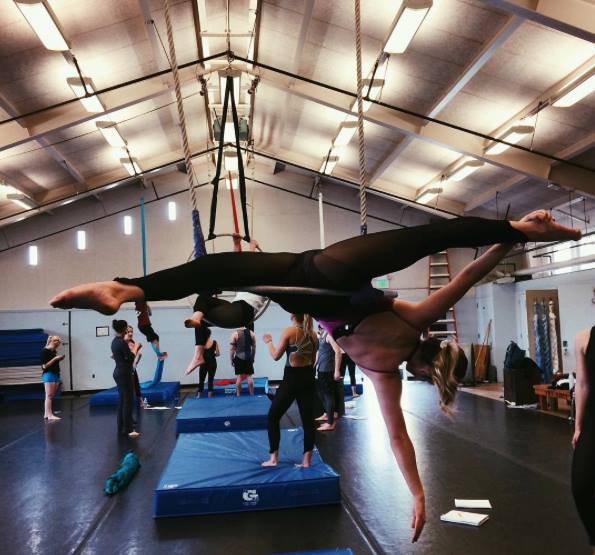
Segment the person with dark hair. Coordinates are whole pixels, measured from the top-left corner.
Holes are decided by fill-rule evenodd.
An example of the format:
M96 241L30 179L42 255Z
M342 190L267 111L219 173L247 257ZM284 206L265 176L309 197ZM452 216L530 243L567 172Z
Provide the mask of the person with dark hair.
M408 435L400 402L402 386L398 366L406 361L409 372L434 384L438 392L441 408L448 412L453 402L458 384L464 376L467 365L466 357L455 341L436 346L433 340L421 340L422 331L444 315L476 283L485 277L507 254L516 242L579 240L582 232L558 224L547 211L534 211L519 221L501 221L470 217L451 219L425 225L370 234L345 240L321 249L292 253L233 252L207 255L179 266L134 279L116 278L112 281L81 285L58 294L50 301L53 306L61 308L89 308L112 315L124 301L179 299L198 291L247 288L261 285L333 289L345 292L343 296L291 292L270 294L270 298L291 313L308 313L313 315L370 379L377 393L395 457L414 498L413 541L417 541L425 523L425 496L417 468L414 448ZM399 271L432 254L450 248L477 247L494 245L481 256L469 264L449 283L417 304L389 297L371 287L371 280L375 277Z
M283 379L272 402L268 415L269 459L261 464L265 467L278 465L278 452L280 440L280 421L295 399L297 403L304 432L304 445L302 462L299 466L306 468L310 466L314 446L315 432L315 410L314 405L316 389L314 364L318 347L317 335L313 330L312 317L306 314L291 314L292 325L283 330L277 347L273 344L272 336L267 333L263 335L263 340L267 346L272 357L276 361L286 356Z
M216 340L211 337L211 332L210 328L205 328L206 338L206 342L204 346L204 361L199 367L199 383L196 398L200 398L204 390L204 386L205 380L208 380L207 385L208 397L213 397L214 379L217 368L217 363L216 359L220 354L219 346ZM195 367L190 370L186 370L186 374L190 374L194 369Z
M323 421L327 420L317 428L317 431L331 431L335 429L336 425L336 410L335 393L337 382L342 386L342 378L340 372L342 364L343 353L340 348L330 334L324 332L319 339L319 347L316 362L316 366L321 400L325 411L323 415L315 420Z
M254 395L254 384L253 380L254 368L254 363L256 352L256 337L253 331L246 326L236 330L231 334L230 341L230 355L231 361L236 377L236 395L240 396L241 392L242 382L247 379L249 395Z
M576 507L582 522L587 532L592 552L595 555L595 393L592 389L595 385L595 325L591 329L582 330L578 333L575 340L576 370L575 399L576 414L575 423L575 428L572 440L574 451L572 465L571 483L572 491Z
M160 351L160 340L159 335L155 332L150 319L152 312L150 307L146 301L138 301L134 303L137 316L137 323L139 331L144 335L152 347L158 358L161 361L166 359L169 353Z
M142 403L141 390L137 367L142 357L141 348L142 350L142 344L136 342L134 338L134 330L132 326L128 325L124 339L128 345L131 352L136 352L132 365L133 370L132 373L132 380L134 397L133 404L136 410L136 413L133 412L135 420L134 423L136 426L140 414L140 410Z
M140 344L136 343L132 351L125 339L128 329L128 325L126 321L113 319L112 323L112 327L116 334L111 345L112 356L116 364L113 375L118 390L119 398L117 424L119 434L135 438L141 435L134 429L133 410L133 363L140 347Z
M45 395L44 408L44 419L50 421L57 421L61 418L53 414L52 403L61 383L60 374L60 363L66 356L62 354L58 355L57 350L61 343L61 338L56 335L49 335L45 347L41 353L40 359L42 370L42 380L44 384Z

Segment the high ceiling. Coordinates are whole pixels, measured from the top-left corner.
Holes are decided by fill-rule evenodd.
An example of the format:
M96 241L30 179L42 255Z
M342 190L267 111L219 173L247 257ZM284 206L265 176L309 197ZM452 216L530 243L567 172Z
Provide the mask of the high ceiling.
M378 60L375 78L385 78L379 99L364 115L366 167L370 187L415 202L427 188L443 190L421 208L501 217L508 205L511 216L537 207L563 207L583 195L591 212L595 203L595 92L568 108L552 107L550 101L571 83L595 71L595 3L585 0L566 0L564 13L557 13L546 1L540 11L519 0L436 0L405 53L381 56L401 2L361 0L362 75L369 78ZM183 158L171 72L149 78L152 73L169 69L166 27L162 0L45 0L68 44L69 52L47 51L13 0L0 0L0 121L0 155L0 193L0 223L11 223L23 209L6 195L24 194L34 207L56 202L115 183L130 176L119 158L133 158L143 172ZM357 83L353 0L169 0L178 65L188 64L180 72L191 152L196 153L214 145L210 121L222 113L218 71L230 67L241 72L240 112L249 121L254 151L318 172L343 122L354 119L350 112ZM490 141L479 134L506 139L505 132L523 118L535 128L517 144L542 154L512 147L501 154L485 153ZM331 177L353 181L359 180L357 132L341 152ZM105 113L89 113L76 98L66 79L88 77L99 95ZM97 128L96 120L115 122L129 152L115 152ZM483 162L476 172L460 181L444 180L469 159ZM228 51L228 41L235 58L222 57L205 63L194 63L198 58ZM206 171L210 157L195 158L197 172ZM260 78L254 94L246 94L256 76ZM200 75L209 93L202 97ZM260 66L236 58L253 58Z

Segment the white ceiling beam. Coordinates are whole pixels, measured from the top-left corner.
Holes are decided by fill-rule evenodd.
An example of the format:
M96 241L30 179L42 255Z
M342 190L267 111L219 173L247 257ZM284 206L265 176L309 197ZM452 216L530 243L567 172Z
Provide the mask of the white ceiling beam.
M464 70L456 80L436 103L427 115L434 119L454 98L481 69L491 58L497 50L518 28L523 20L513 16L484 47L482 50L468 66ZM371 184L382 175L395 161L400 155L416 138L412 136L406 136L399 144L396 148L381 161L376 165L369 178Z
M429 143L485 162L503 169L510 170L545 183L551 179L550 174L552 167L551 160L534 153L513 148L502 154L495 156L485 154L486 140L463 130L458 130L436 122L428 122L421 117L402 114L394 110L373 103L364 116L364 120L390 130L397 131ZM258 67L258 72L265 84L315 103L350 115L349 107L352 97L342 93L325 89L317 85L284 77L270 70ZM556 183L570 189L582 189L590 193L595 193L595 172L560 164L556 169Z
M595 42L595 8L591 2L583 0L479 0L484 3L522 18L590 42Z

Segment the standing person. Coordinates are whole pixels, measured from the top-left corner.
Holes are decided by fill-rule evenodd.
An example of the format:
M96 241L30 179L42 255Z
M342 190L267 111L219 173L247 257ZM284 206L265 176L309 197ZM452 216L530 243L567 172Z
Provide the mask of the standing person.
M57 349L61 343L60 337L56 335L50 335L47 340L46 345L42 350L40 357L42 372L42 380L44 384L45 393L44 410L44 419L50 421L55 421L60 420L60 417L54 416L52 408L52 404L54 397L60 386L60 363L65 357L65 355L57 355Z
M240 396L241 392L242 382L247 379L249 394L254 396L254 384L253 380L254 368L254 363L256 351L256 337L253 331L247 327L242 327L232 333L230 340L230 353L231 363L235 370L236 380L236 395Z
M132 383L134 395L134 406L136 410L135 421L134 423L136 426L139 415L139 411L142 405L142 401L140 383L137 370L137 367L142 357L142 353L140 351L142 347L142 344L136 342L133 336L134 330L132 326L128 325L125 337L124 338L131 352L136 352L132 365L133 370L132 373Z
M587 532L593 554L595 554L595 393L593 389L595 382L595 325L590 329L583 330L577 334L575 342L576 362L575 404L576 410L575 430L572 440L574 451L572 465L571 485L576 507L582 522Z
M204 392L204 383L206 378L208 384L207 389L209 398L213 396L213 389L214 379L217 368L217 363L216 359L220 354L219 346L216 340L211 337L211 332L210 328L205 328L207 335L207 337L203 352L204 356L204 361L199 367L199 383L196 398L200 398L202 393ZM186 371L186 374L190 374L195 368Z
M122 320L112 320L112 327L116 334L111 345L112 356L116 365L113 374L114 379L118 389L119 399L117 425L119 434L135 438L141 435L135 430L133 418L133 363L140 347L139 344L135 343L132 352L124 337L127 333L128 325L126 321Z
M341 379L345 378L346 371L348 371L350 380L350 384L352 395L354 398L359 396L356 391L356 375L355 377L356 367L355 362L351 359L347 353L343 353L341 372Z
M297 403L304 432L304 447L301 467L309 467L313 452L316 426L315 422L314 405L316 390L314 364L318 347L318 340L316 334L313 330L311 316L303 314L291 314L292 325L284 329L281 335L278 347L275 347L270 334L263 334L263 340L275 362L286 354L286 362L283 379L272 402L268 415L268 429L270 458L261 466L276 466L278 462L278 452L280 440L280 421L295 399Z
M330 431L334 430L336 425L335 416L335 391L337 382L342 385L342 380L340 372L343 354L339 346L328 333L323 333L320 339L316 365L321 396L321 400L324 406L325 414L316 420L327 420L316 430L321 431Z
M289 313L311 313L352 358L373 384L389 436L391 449L413 497L412 542L417 541L425 524L425 493L418 471L414 447L408 434L400 401L402 386L398 368L405 361L409 372L436 385L441 410L448 413L467 368L466 356L455 340L442 344L435 338L421 339L422 331L438 320L476 284L493 270L517 243L580 240L581 231L561 225L545 210L537 210L516 221L494 220L471 217L458 218L402 229L373 233L344 240L319 250L310 250L299 253L219 253L204 256L182 265L137 278L116 278L111 281L83 284L60 293L50 300L52 306L62 308L90 308L105 314L114 314L123 302L142 300L173 300L203 290L263 286L329 288L345 292L342 296L308 293L298 294L272 292L269 296ZM468 264L446 285L417 303L390 298L371 286L372 278L399 271L432 254L450 248L477 247L493 245L479 257Z

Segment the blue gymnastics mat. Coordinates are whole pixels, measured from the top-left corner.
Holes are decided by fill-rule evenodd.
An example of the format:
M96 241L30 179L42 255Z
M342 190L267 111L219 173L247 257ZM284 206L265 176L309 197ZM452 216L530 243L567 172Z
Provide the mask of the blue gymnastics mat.
M167 403L175 399L179 394L180 382L162 382L152 387L140 390L142 397L146 399L149 404ZM98 392L92 395L90 399L90 405L95 406L118 405L118 392L116 387Z
M212 514L298 507L340 503L339 475L322 460L316 448L313 455L311 468L296 468L294 464L302 461L303 431L299 429L282 429L279 456L280 462L277 467L263 468L260 463L270 457L267 431L253 431L217 433L181 434L155 491L154 517L165 517Z
M236 395L235 383L226 383L222 385L217 384L218 380L215 379L213 393L214 396L231 395ZM266 394L268 391L268 377L256 377L253 379L254 383L254 394ZM242 384L241 395L249 395L247 382L245 380ZM227 382L231 380L221 380L219 381Z
M193 398L187 398L176 417L176 433L216 432L266 429L268 413L271 403L267 396L263 395L236 397L232 396Z

